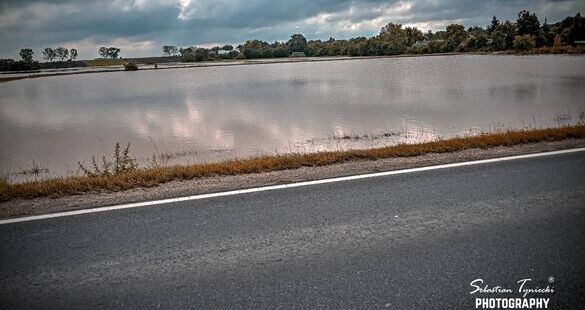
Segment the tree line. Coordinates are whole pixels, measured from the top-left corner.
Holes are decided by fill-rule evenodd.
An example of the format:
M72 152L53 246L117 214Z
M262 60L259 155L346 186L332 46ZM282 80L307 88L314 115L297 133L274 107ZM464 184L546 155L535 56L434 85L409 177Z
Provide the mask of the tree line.
M46 63L40 63L34 60L34 51L30 48L26 48L20 49L19 55L21 60L16 61L12 59L0 59L0 71L18 71L35 70L49 68L81 67L86 66L84 62L76 61L79 55L78 50L75 48L55 47L57 48L47 47L41 51L43 59L47 61ZM100 47L98 50L98 54L103 58L110 58L114 59L118 58L121 51L121 49L116 47ZM57 63L53 61L58 60Z
M43 59L47 60L52 63L55 59L59 59L60 61L64 61L67 59L73 61L77 59L78 55L78 50L74 48L68 49L64 47L50 48L52 47L47 47L42 50Z
M513 21L500 21L495 15L487 27L475 26L466 28L460 24L449 24L445 30L425 33L415 27L404 27L400 24L391 22L382 27L378 34L371 37L358 37L345 40L338 40L331 38L325 41L319 40L308 40L301 34L293 34L288 41L270 43L257 39L249 40L235 48L231 45L217 46L208 49L194 46L182 47L167 45L162 47L163 56L174 57L185 62L206 61L220 59L243 59L289 57L295 53L301 53L307 56L317 57L322 56L376 56L406 54L422 54L456 52L517 50L522 52L540 48L544 52L561 52L570 51L569 47L575 47L578 41L585 41L585 18L578 13L574 16L569 16L559 22L551 24L545 19L542 24L536 14L523 9ZM39 63L33 60L34 53L31 48L20 49L21 60L4 59L0 60L0 70L24 70L39 69ZM57 48L45 48L42 52L43 58L51 62L55 59L66 60L74 60L78 57L77 49ZM101 46L98 50L99 57L117 59L121 52L121 48ZM584 53L585 49L579 48L572 51Z
M42 64L34 60L34 51L29 48L24 48L20 50L19 55L21 60L16 61L12 59L0 59L0 71L23 71L50 68L77 67L82 66L82 63L74 61L78 58L78 50L74 48L69 49L64 47L50 48L52 47L46 47L41 52L43 59L47 60L48 62ZM55 59L59 62L54 63Z
M240 52L235 50L233 46L228 44L228 45L219 46L215 46L209 49L205 48L199 48L194 46L182 47L178 48L177 46L171 45L166 45L162 46L162 52L163 56L172 57L179 57L181 61L187 62L204 61L219 59L232 59L237 58Z
M517 14L517 20L501 22L495 15L487 27L475 26L467 28L460 24L449 24L445 30L425 33L415 27L404 27L400 24L391 22L382 27L378 34L372 37L358 37L345 40L338 40L331 38L325 41L319 40L308 40L301 34L293 34L288 41L271 43L256 39L249 40L227 53L219 53L224 47L214 47L210 49L198 48L193 46L182 48L170 45L162 46L163 56L179 56L181 61L203 61L221 58L237 58L246 59L288 57L295 53L303 53L307 56L317 57L322 56L377 56L407 54L422 54L456 52L488 51L503 51L507 50L528 51L537 48L558 48L554 51L564 51L562 47L575 47L577 41L585 40L585 18L578 13L574 16L569 16L559 22L550 25L545 18L542 24L535 13L523 10ZM577 52L585 52L581 49Z

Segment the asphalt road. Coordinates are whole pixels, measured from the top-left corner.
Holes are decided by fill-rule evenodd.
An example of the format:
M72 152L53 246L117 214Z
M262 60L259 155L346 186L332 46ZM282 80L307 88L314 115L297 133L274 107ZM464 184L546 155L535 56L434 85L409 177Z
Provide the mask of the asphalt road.
M516 288L518 279L531 278L530 287L553 287L554 293L527 296L550 298L550 309L576 309L585 305L585 152L422 172L185 202L180 203L11 224L0 226L0 307L9 309L26 308L101 308L105 309L158 308L288 309L294 308L373 309L473 309L475 297L503 297L471 294L471 280L482 277L487 285Z

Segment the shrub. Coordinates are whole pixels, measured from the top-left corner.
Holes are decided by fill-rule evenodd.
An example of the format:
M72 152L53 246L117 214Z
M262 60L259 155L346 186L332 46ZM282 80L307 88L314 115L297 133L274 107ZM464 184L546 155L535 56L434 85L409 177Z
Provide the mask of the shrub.
M15 61L12 59L0 59L0 71L29 71L36 70L40 69L40 64L36 61L34 61L29 63L21 60L19 61Z
M514 37L514 48L519 51L524 51L529 50L536 47L536 41L534 36L526 34L527 35L518 35Z
M130 143L128 143L123 151L122 151L119 143L116 143L113 156L113 160L108 158L104 155L101 159L101 163L98 162L94 156L92 156L92 160L91 167L85 167L82 163L78 162L79 168L86 176L91 177L104 176L117 175L134 171L139 168L136 162L136 159L129 156Z
M127 71L135 71L139 70L138 67L135 62L131 61L124 63L124 70Z

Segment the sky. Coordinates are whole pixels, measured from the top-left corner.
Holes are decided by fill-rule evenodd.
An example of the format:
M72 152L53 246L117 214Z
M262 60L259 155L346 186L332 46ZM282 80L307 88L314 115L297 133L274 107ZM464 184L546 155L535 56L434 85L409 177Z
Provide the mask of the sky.
M518 11L525 9L537 13L542 22L546 16L550 22L558 21L566 16L585 12L585 0L412 0L408 1L388 0L288 0L284 1L268 0L0 0L0 58L18 58L18 49L26 47L34 49L36 59L40 60L41 48L61 46L78 49L80 59L92 59L98 57L97 50L100 46L115 46L122 49L121 57L160 56L162 45L209 47L222 44L237 44L256 38L267 41L286 41L292 33L302 33L309 39L344 39L359 36L373 36L388 22L400 23L407 26L415 26L422 30L440 30L450 23L461 23L467 26L486 26L495 14L500 20L515 19Z

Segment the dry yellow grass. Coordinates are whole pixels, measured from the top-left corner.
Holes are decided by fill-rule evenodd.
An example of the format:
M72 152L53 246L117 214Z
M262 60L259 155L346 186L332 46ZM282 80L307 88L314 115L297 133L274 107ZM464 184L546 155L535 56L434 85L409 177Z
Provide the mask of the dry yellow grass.
M88 177L84 176L75 176L42 181L12 184L4 180L0 180L0 202L18 198L55 197L79 194L92 191L118 191L140 187L151 187L174 180L183 180L222 175L232 175L265 172L288 169L293 169L305 166L321 166L355 160L371 160L398 157L408 157L432 153L442 153L451 152L474 148L482 149L499 146L508 146L545 141L556 141L573 138L585 138L585 125L567 127L517 131L510 131L467 137L454 138L418 144L402 144L394 146L381 148L360 150L324 152L305 154L298 154L276 155L206 164L139 169L135 171L117 175Z
M95 59L93 60L84 60L83 62L89 67L95 67L110 66L123 65L128 60L120 59Z

